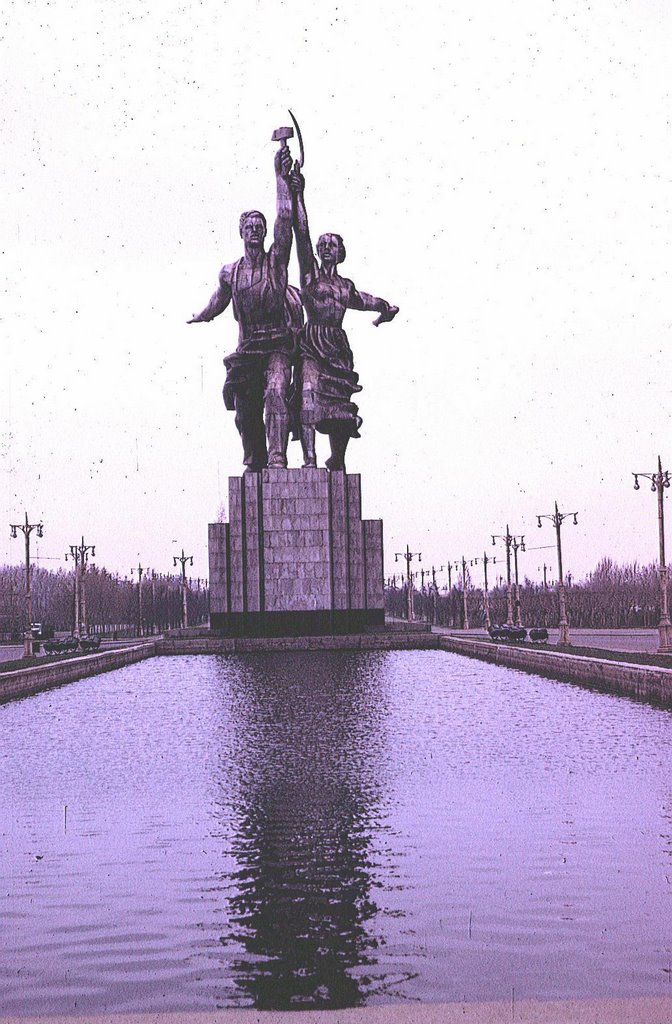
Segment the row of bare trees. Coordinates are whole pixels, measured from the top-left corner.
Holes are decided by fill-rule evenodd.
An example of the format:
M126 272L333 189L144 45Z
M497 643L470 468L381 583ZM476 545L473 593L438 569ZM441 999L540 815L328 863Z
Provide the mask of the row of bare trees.
M148 635L180 626L182 618L181 576L147 573L142 582L142 594L140 599L138 582L110 573L104 568L90 566L84 574L87 625L89 632L122 636ZM60 632L70 632L74 626L75 580L74 571L67 572L61 569L55 572L33 565L31 575L33 620ZM26 626L25 598L25 569L21 566L0 566L0 639L19 640ZM209 611L209 592L199 581L187 580L187 607L189 624L197 624L207 620Z
M565 589L568 614L571 624L578 628L617 628L656 627L660 617L660 584L658 567L654 564L643 566L636 563L620 565L605 557L584 580L571 582ZM461 580L457 586L441 589L427 587L413 591L415 618L454 628L462 628L464 624L464 595ZM558 626L558 602L555 590L526 579L520 585L521 617L525 626ZM482 627L485 620L483 589L470 587L467 577L467 606L470 625ZM493 623L504 623L507 618L506 588L500 584L489 591L490 618ZM406 617L406 588L387 587L385 595L387 613L400 617Z

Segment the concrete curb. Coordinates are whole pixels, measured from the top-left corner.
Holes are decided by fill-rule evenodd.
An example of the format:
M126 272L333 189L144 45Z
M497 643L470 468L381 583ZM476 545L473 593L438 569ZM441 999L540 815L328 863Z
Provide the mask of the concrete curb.
M0 674L0 703L12 699L29 695L87 677L119 668L152 657L156 654L156 641L152 640L128 647L77 657Z
M518 648L504 644L442 634L439 641L440 649L549 677L577 683L598 689L648 701L665 706L672 706L672 669L654 667L623 661L618 661L580 656L569 653Z
M185 1012L126 1014L87 1014L79 1016L20 1017L0 1017L1 1024L459 1024L576 1024L672 1024L672 997L559 1001L550 1002L509 1000L502 1002L430 1004L407 1003L329 1011L304 1010L298 1011L216 1010L208 1012Z

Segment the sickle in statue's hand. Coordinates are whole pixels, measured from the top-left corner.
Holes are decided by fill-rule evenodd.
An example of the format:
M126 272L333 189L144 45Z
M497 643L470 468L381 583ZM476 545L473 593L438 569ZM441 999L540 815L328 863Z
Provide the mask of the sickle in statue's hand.
M297 139L299 143L300 151L300 156L298 163L299 168L302 168L304 164L304 149L301 130L300 129L298 123L291 110L288 110L289 113L295 127Z

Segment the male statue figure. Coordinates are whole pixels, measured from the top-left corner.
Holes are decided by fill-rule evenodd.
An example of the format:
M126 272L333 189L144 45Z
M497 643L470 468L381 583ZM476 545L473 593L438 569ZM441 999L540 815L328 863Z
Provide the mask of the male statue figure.
M292 288L288 294L288 265L292 241L292 200L287 181L291 166L291 154L285 144L275 154L277 205L273 242L268 253L263 249L267 228L264 215L255 210L241 214L239 228L244 245L244 257L221 268L218 286L204 310L187 322L193 323L210 321L223 312L232 301L234 316L239 325L238 350L223 359L227 373L223 394L226 409L235 411L235 421L242 440L246 471L258 471L268 466L285 468L290 419L288 396L290 382L293 342L290 326L293 305L297 304Z

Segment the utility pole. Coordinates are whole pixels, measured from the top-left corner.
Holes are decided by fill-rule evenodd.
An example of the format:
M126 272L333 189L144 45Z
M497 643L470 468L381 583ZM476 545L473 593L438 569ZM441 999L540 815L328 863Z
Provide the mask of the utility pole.
M395 553L395 563L400 557L405 560L406 564L407 598L407 618L409 622L414 620L413 590L412 581L412 576L410 568L411 561L416 557L421 562L421 553L417 553L411 552L407 543L406 551L402 553Z
M670 488L670 471L663 471L660 457L659 455L657 473L634 473L635 480L634 489L639 489L638 477L641 476L651 481L651 490L657 493L659 537L659 566L661 614L658 628L659 634L659 653L670 653L672 649L672 625L669 614L668 605L667 582L668 578L665 554L663 488Z
M520 603L520 595L518 565L518 550L525 552L524 535L519 538L513 537L511 544L514 554L514 575L515 579L514 598L514 625L518 627L522 626Z
M37 531L37 538L43 537L43 523L29 524L27 513L24 513L25 522L21 524L10 524L10 535L12 539L17 539L19 529L24 534L25 544L25 569L26 589L25 593L26 611L26 629L24 635L24 658L29 658L33 656L32 615L30 548L30 536L33 530Z
M138 575L138 636L143 636L143 612L142 589L142 582L143 576L148 570L139 563L138 564L137 568L132 568L131 571L132 576L136 571Z
M507 523L505 535L492 535L492 544L495 545L497 539L504 540L506 548L506 555L507 575L506 579L507 593L507 625L511 627L514 623L513 598L511 584L511 549L514 541L523 541L523 535L511 535Z
M484 571L484 617L485 627L489 630L491 626L491 622L489 604L488 581L487 568L489 563L496 564L496 557L488 558L484 550L482 558L477 558L472 561L472 565L476 565L480 561L482 562Z
M561 525L567 517L573 517L573 526L578 524L577 512L561 513L558 508L557 500L554 504L554 513L537 515L538 527L542 526L541 519L549 519L556 530L558 569L559 626L560 632L558 646L571 646L568 617L566 609L565 586L562 562L561 533Z
M181 583L182 597L182 628L187 628L188 624L187 599L187 590L186 567L187 561L193 567L193 556L186 556L183 548L181 555L173 557L173 564L175 568L179 561L181 565L182 579Z
M89 553L95 558L95 545L86 545L82 536L80 545L70 545L69 550L70 556L74 561L75 565L74 574L75 579L74 586L74 624L73 635L79 638L82 633L87 634L86 621L85 581L84 579ZM64 559L68 560L67 552Z

